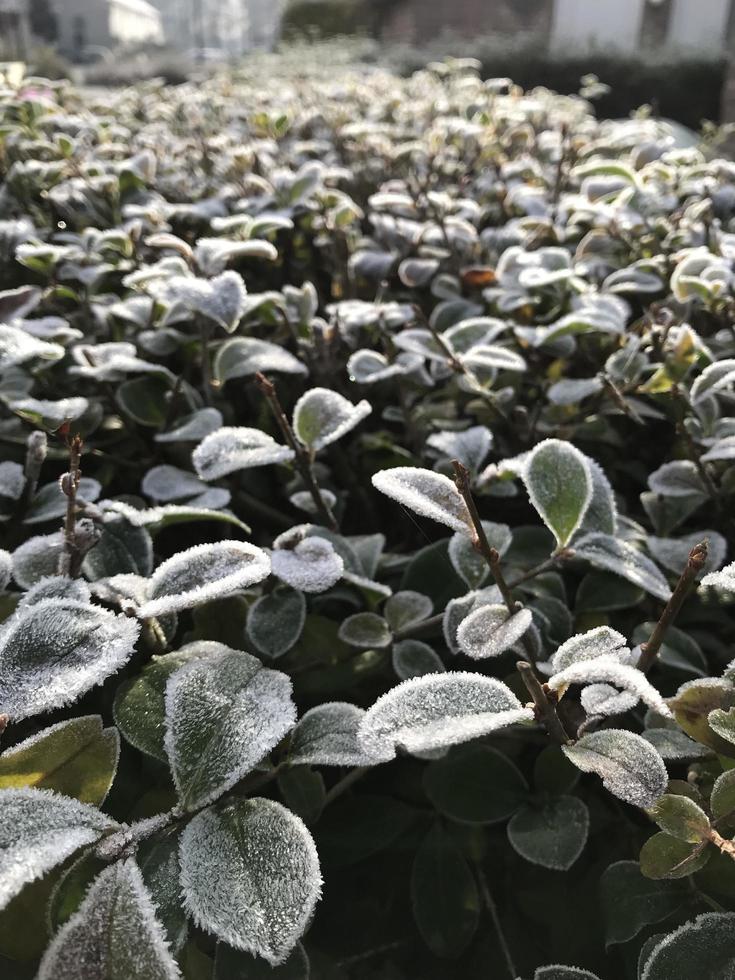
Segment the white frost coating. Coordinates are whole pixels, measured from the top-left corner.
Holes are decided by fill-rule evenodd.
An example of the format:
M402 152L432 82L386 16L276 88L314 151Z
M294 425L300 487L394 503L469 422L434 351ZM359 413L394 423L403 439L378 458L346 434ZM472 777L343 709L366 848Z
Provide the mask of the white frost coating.
M63 347L56 343L50 343L36 338L21 328L8 325L0 324L0 370L4 371L8 368L24 363L29 360L37 358L53 361L61 359L65 352Z
M470 538L464 532L456 532L450 539L448 549L449 557L454 569L471 590L480 586L486 579L489 573L489 569L486 560L474 547ZM486 521L481 521L482 525L490 546L495 548L501 557L508 549L512 541L512 534L508 525Z
M137 509L123 501L117 500L105 500L100 502L100 508L107 512L118 514L137 527L147 527L155 525L162 525L199 520L216 520L233 524L248 533L251 529L228 510L213 510L201 506L199 502L208 495L203 493L201 496L181 505L169 504L141 509ZM211 487L212 491L221 489Z
M615 535L618 525L618 515L617 506L613 489L602 467L592 458L586 457L591 474L593 491L590 503L578 533L600 532Z
M589 685L583 689L580 695L580 701L587 715L595 717L609 717L625 713L633 708L638 704L639 698L634 694L628 691L620 691L616 688L606 683L597 683Z
M299 541L292 547L275 547L271 554L272 572L281 580L294 588L307 593L321 593L332 587L343 576L344 564L342 557L337 554L331 542L324 538L313 536ZM278 538L274 544L283 539L283 535Z
M116 822L92 806L47 790L28 788L0 790L0 910L27 885L63 861L81 847L93 843L106 831L117 827Z
M525 372L527 368L526 362L522 356L515 352L497 345L479 345L472 348L465 354L458 356L462 363L471 368L494 369L515 372Z
M560 547L565 546L582 524L592 499L593 489L592 473L588 458L570 443L555 439L546 439L536 445L527 458L521 474L531 503L547 526L554 534Z
M708 554L704 569L706 573L712 572L720 567L724 561L727 553L727 542L723 536L714 530L704 530L691 533L677 539L660 537L649 535L646 540L646 546L653 557L658 563L674 574L680 574L686 566L690 551L701 542L707 540Z
M626 638L616 630L606 626L600 626L581 634L573 636L560 645L551 658L551 665L555 671L560 671L574 663L603 656L610 658L618 659L622 662L627 662L630 655Z
M457 631L457 642L462 652L474 659L484 659L500 655L513 647L528 630L532 622L532 615L529 609L522 609L510 616L505 605L497 604L483 606L470 613L462 622Z
M259 372L277 372L305 376L308 372L306 366L287 350L276 344L253 337L238 337L225 343L218 351L214 361L214 374L222 382L235 378L253 375Z
M628 691L665 718L673 718L672 713L659 693L650 683L642 672L635 667L621 663L617 660L607 656L598 657L573 663L551 677L547 683L550 688L557 691L563 690L570 684L583 684L608 683Z
M85 980L128 977L138 980L179 980L181 974L167 944L163 927L156 917L156 911L137 864L131 858L113 864L100 873L91 886L79 908L61 928L45 952L36 980Z
M211 433L222 427L223 421L222 415L217 408L208 407L196 411L176 427L166 432L154 435L154 441L161 443L169 443L202 440Z
M265 551L249 543L234 541L224 541L219 543L198 545L178 553L161 564L150 579L149 600L136 611L139 618L149 618L192 607L223 597L263 580L271 573L271 562Z
M724 359L715 362L706 367L693 383L690 390L690 398L693 405L695 405L704 398L726 387L735 382L735 359Z
M450 600L445 608L442 623L442 629L445 641L451 652L456 654L460 652L457 640L457 632L462 621L474 610L486 605L499 604L503 598L497 586L493 585L476 591L469 592L464 596Z
M426 675L405 681L385 694L368 710L358 731L358 740L364 751L381 761L389 761L395 757L397 749L404 749L412 754L462 743L516 723L533 720L533 712L523 707L509 688L499 680L468 672L448 672Z
M7 551L3 549L0 549L0 590L5 590L11 579L13 570L13 563L11 554Z
M698 494L706 497L707 491L695 463L690 460L674 460L664 464L648 476L648 485L651 491L666 497L688 497Z
M207 436L192 453L192 459L196 472L202 480L215 480L237 471L270 464L289 462L295 457L294 451L276 442L272 437L258 429L245 427L223 427Z
M692 976L690 966L702 964L703 970L699 977L721 980L727 980L735 974L735 955L732 944L732 937L735 930L735 912L708 912L700 915L682 925L659 941L648 955L640 980L678 980Z
M29 397L11 402L9 406L12 410L21 414L38 415L43 421L59 426L66 421L75 420L85 413L90 405L85 397L75 397L65 398L55 401L41 400Z
M25 524L43 523L61 518L66 512L67 498L61 489L58 480L41 487L32 500L24 519ZM79 482L76 499L89 503L97 500L101 492L101 485L97 480L83 476Z
M41 579L22 596L16 610L24 609L47 599L70 599L85 603L89 603L91 599L91 591L89 585L82 579L72 579L65 576L49 576Z
M411 467L397 467L375 473L372 478L373 487L422 516L446 525L454 530L467 534L473 533L472 520L466 504L454 483L447 477L430 470Z
M289 753L289 762L294 765L364 766L374 764L375 760L364 751L357 740L357 731L366 713L363 709L347 702L327 702L307 711L292 732Z
M574 545L576 557L588 560L594 567L619 575L665 602L671 597L671 591L665 578L654 563L630 544L606 534L592 533L584 536Z
M664 760L679 761L687 761L712 755L712 750L705 746L695 741L681 731L662 728L652 728L642 732L642 737L655 748Z
M595 773L601 777L605 788L619 798L635 806L648 809L666 790L668 779L666 769L658 752L643 737L624 730L608 729L585 735L574 745L562 747L567 758L583 772Z
M125 664L132 654L140 629L135 620L86 603L67 599L47 599L19 611L8 622L0 636L0 713L6 713L15 721L67 704L107 678Z
M291 699L292 685L289 677L284 673L265 668L256 657L238 651L212 655L202 660L195 660L179 668L167 681L165 701L166 728L164 744L181 802L187 810L194 810L212 802L254 768L296 724L296 708Z
M310 491L298 491L289 496L289 502L295 507L313 516L318 514L317 508L312 495ZM329 509L333 509L337 502L335 494L328 490L321 489L319 492L321 498Z
M433 611L433 602L429 597L418 592L410 590L404 590L396 593L387 600L383 610L385 618L393 631L397 632L424 620L430 616Z
M477 473L491 448L493 441L492 432L485 426L474 426L462 431L441 431L430 435L426 441L428 446L437 451L441 458L457 459L473 473Z
M719 571L710 573L703 578L701 582L701 587L714 587L729 592L735 592L735 562L733 562Z
M14 500L19 498L23 490L25 483L25 479L23 467L20 464L13 461L4 461L0 463L0 495Z
M313 388L300 397L296 403L293 414L293 427L296 435L300 442L315 452L334 442L351 430L372 412L372 406L365 399L355 405L338 393L327 388Z
M534 864L558 871L566 871L573 865L582 852L587 841L589 828L589 812L585 804L575 797L562 795L548 800L542 804L521 806L511 818L507 826L508 841L518 854Z
M164 297L171 305L168 315L169 319L174 310L199 313L215 322L230 333L235 329L246 308L247 294L244 282L238 273L228 270L209 280L187 276L175 276L168 280L164 288Z
M352 354L347 362L347 370L350 381L363 384L372 384L399 375L407 374L407 370L401 363L395 362L391 363L382 353L367 349L361 349Z
M570 405L579 403L584 399L602 390L602 381L596 377L581 379L563 379L553 384L547 391L547 397L552 404L559 405Z
M12 553L13 577L16 583L24 589L28 589L41 579L56 574L63 547L63 537L61 532L55 532L51 534L31 537L21 545Z
M141 483L141 490L144 495L150 497L157 502L168 502L194 496L203 492L208 489L199 479L189 472L167 464L153 467L147 471Z
M284 962L305 930L321 892L322 881L317 851L310 833L298 817L274 801L258 798L238 802L219 811L208 809L196 816L183 831L180 848L181 878L186 906L197 924L231 946L265 958L273 966Z

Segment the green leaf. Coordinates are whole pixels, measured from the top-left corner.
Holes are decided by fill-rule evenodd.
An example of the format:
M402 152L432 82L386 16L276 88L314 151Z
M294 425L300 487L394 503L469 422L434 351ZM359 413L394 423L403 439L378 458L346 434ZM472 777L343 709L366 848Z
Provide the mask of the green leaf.
M419 812L392 797L364 794L340 799L326 809L316 828L318 851L325 865L336 868L348 867L371 857L387 848L412 826Z
M627 541L602 533L588 533L575 542L575 554L578 558L587 560L596 568L618 575L666 603L671 595L671 590L664 576L653 562Z
M507 828L508 839L516 852L530 862L552 870L567 871L581 854L587 840L589 825L589 813L585 804L573 796L561 796L539 805L528 804L519 809L511 819Z
M278 778L278 787L285 804L308 825L314 823L318 820L324 806L326 794L325 785L322 775L308 766L297 766L286 769Z
M660 832L655 834L646 841L640 853L640 867L642 874L651 879L667 879L683 878L697 871L707 863L711 851L698 843L693 844L682 841L664 832Z
M546 745L536 757L534 764L533 780L536 791L550 793L554 795L568 793L579 782L580 772L567 758L558 745Z
M674 698L669 701L669 705L679 726L694 740L713 749L717 752L727 756L734 755L732 742L723 738L709 725L709 716L717 709L728 710L735 705L735 689L727 680L707 678L688 682L681 686Z
M362 612L349 617L343 621L339 628L338 637L344 642L361 649L380 649L389 646L392 640L392 634L387 622L383 617L371 612Z
M180 976L177 966L166 946L163 931L155 916L155 911L135 862L129 860L117 862L101 873L92 886L79 909L59 931L45 953L38 974L38 980L79 980L81 967L84 980L166 980L177 980Z
M676 881L652 880L642 875L638 861L619 861L607 867L600 881L601 898L606 930L606 946L624 943L635 937L645 927L659 922L674 914L685 903L690 892L685 883Z
M302 632L306 617L306 601L303 593L285 586L279 586L271 592L257 599L250 609L247 621L247 635L258 652L273 659L283 656L298 640Z
M197 924L234 948L261 956L276 967L288 958L305 929L321 892L321 877L318 857L312 838L301 820L275 801L257 798L239 801L220 809L209 808L193 818L183 832L181 852L181 880L187 907Z
M457 844L441 827L440 823L435 823L418 848L411 873L411 892L414 916L418 928L425 942L434 955L443 958L454 959L462 953L473 939L478 926L480 914L479 897L476 884L470 869Z
M68 920L79 908L92 882L102 870L108 866L108 862L96 855L93 847L85 850L60 872L47 905L47 918L53 933Z
M126 740L137 749L165 763L169 761L164 746L165 724L165 694L167 681L171 675L183 665L193 660L228 651L228 647L213 641L198 641L185 646L178 651L158 657L154 657L138 676L123 682L117 690L113 707L114 720Z
M520 770L502 753L486 745L470 745L452 751L444 758L429 764L424 770L423 783L426 794L436 808L444 815L458 821L473 824L494 824L508 819L528 799L528 786Z
M708 715L709 728L722 738L734 744L735 744L735 708L731 708L727 710L716 709Z
M392 654L392 665L397 676L402 680L420 676L431 673L442 672L446 670L444 663L431 646L419 640L407 639L393 645Z
M565 547L575 532L581 525L591 501L593 489L591 469L585 456L569 443L554 439L547 439L538 444L529 456L523 471L523 478L532 504L546 525L554 534L559 548Z
M735 944L732 939L735 928L735 913L706 913L685 924L659 942L648 956L640 980L692 980L695 976L712 980L731 980L735 973Z
M372 411L371 405L365 399L355 405L337 392L326 388L312 388L299 398L294 408L293 419L293 428L298 440L312 451L316 452L339 439L356 426Z
M618 577L610 572L591 571L581 581L575 597L575 609L577 613L592 611L606 612L632 608L640 603L645 595L644 590L632 583Z
M123 574L150 575L153 567L153 544L149 533L144 527L138 526L120 516L114 514L106 516L100 539L86 556L82 568L85 577L91 581Z
M213 801L251 771L296 724L296 709L291 698L291 680L286 674L265 668L257 658L237 651L229 651L195 660L178 669L168 680L166 688L166 732L164 742L176 787L183 807L193 812Z
M731 769L717 778L712 789L709 803L713 819L717 822L720 833L724 831L723 822L731 832L735 832L735 769Z
M707 839L710 831L710 822L705 812L692 800L682 795L665 794L647 811L649 815L659 826L663 831L679 840L695 844Z
M101 716L86 716L65 721L44 730L0 754L0 789L25 786L53 790L86 803L101 804L110 788L117 766L119 751L119 736L115 728L103 729Z
M187 915L181 901L180 868L179 854L181 830L175 827L166 830L142 842L138 849L136 857L143 879L156 908L158 918L165 931L169 946L175 954L182 948L186 940L188 929Z
M167 423L168 419L171 382L168 378L152 374L145 374L124 382L117 387L115 398L118 406L124 414L140 425L158 429L163 428Z

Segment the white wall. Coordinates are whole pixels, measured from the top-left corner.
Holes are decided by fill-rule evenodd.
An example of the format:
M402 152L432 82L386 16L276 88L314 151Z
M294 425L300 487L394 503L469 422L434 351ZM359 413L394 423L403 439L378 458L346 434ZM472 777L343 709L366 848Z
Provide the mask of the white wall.
M724 48L731 0L673 0L667 40L669 45L682 48L705 49L711 51L718 51Z
M633 51L637 49L645 0L554 0L551 41L551 46L554 51L585 50L592 48L608 48L623 51ZM691 4L699 9L703 3L719 2L719 0L681 0L685 4Z

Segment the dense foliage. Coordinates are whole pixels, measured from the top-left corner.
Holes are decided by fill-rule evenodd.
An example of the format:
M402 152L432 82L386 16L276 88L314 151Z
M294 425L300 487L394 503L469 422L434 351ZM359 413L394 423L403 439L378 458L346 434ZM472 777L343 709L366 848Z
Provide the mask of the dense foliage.
M518 978L538 980L730 980L735 974L735 722L733 507L735 492L735 167L652 117L598 122L589 101L480 79L472 62L439 63L404 80L385 72L263 60L246 72L170 89L155 83L100 96L36 79L0 96L0 418L2 515L0 665L0 961L3 978L326 978Z

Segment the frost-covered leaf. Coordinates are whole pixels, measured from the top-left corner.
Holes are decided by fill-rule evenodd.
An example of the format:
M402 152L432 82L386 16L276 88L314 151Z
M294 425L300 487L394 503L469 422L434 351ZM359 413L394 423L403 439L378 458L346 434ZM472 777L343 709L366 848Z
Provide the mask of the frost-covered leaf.
M25 363L30 360L38 359L52 362L60 360L64 356L65 350L60 344L48 342L37 338L21 328L0 323L0 371L4 371L11 367Z
M165 695L167 682L174 672L191 661L233 652L229 646L213 641L199 641L187 644L177 651L153 658L137 676L123 682L117 690L113 708L115 722L126 740L136 748L167 764L168 759L164 745L165 727Z
M704 811L689 797L680 794L666 793L647 811L650 818L655 821L664 832L680 840L690 843L699 843L708 838L710 831L710 820Z
M601 980L597 975L578 967L554 964L537 968L535 972L533 980Z
M144 495L150 497L157 502L169 502L195 496L204 492L208 488L202 482L189 472L167 464L153 467L147 471L141 483L141 490Z
M283 656L298 640L303 628L306 616L306 601L302 592L289 588L279 587L260 597L250 608L247 621L247 634L257 651L267 657L276 658Z
M300 397L296 403L293 414L293 426L296 436L303 445L315 452L334 442L357 426L372 410L370 403L364 400L355 405L337 392L324 388L313 388Z
M400 680L407 680L411 678L444 671L445 667L441 659L431 646L421 641L413 639L407 639L394 644L392 651L392 663L394 671Z
M479 588L489 575L489 568L486 560L474 547L472 541L465 532L457 531L450 539L448 552L451 563L457 573L467 585L471 589ZM496 549L501 557L508 549L512 541L512 533L507 525L482 520L482 526L490 546Z
M575 555L590 562L594 567L611 572L624 578L665 602L671 597L671 591L663 575L654 563L629 543L602 533L585 534L575 545Z
M193 818L183 833L181 850L182 884L186 905L198 926L212 933L232 947L261 956L273 965L284 962L305 930L321 892L321 876L317 852L310 834L300 819L275 801L257 798L237 802L220 809L208 809Z
M289 498L289 502L295 507L313 516L319 515L319 511L315 502L313 495L310 491L302 490L292 494ZM337 502L337 497L331 491L320 489L319 496L329 510L333 510Z
M90 581L122 574L150 575L153 567L153 546L151 536L145 527L136 523L128 517L114 512L105 513L101 537L95 546L86 556L82 566L83 573Z
M549 529L554 533L559 547L566 546L574 533L581 525L592 500L593 488L592 472L587 458L569 443L554 439L547 439L537 445L527 459L523 472L523 477L531 502Z
M222 415L217 409L209 407L195 411L185 418L180 419L175 427L165 432L155 434L154 441L161 443L170 443L194 441L199 442L215 431L222 427L223 421Z
M167 284L165 294L172 306L169 310L168 319L171 320L173 311L199 314L216 323L230 333L235 330L246 309L246 288L240 275L233 271L226 271L208 281L190 276L176 276L171 278Z
M204 480L215 480L239 470L276 463L290 462L296 456L293 450L276 442L272 437L258 429L242 427L223 427L207 436L196 448L191 456L197 474Z
M457 631L457 642L463 653L474 659L483 659L498 656L510 649L526 634L532 623L533 618L530 609L521 609L510 616L505 605L501 604L482 605L469 614L462 622Z
M324 537L316 536L304 537L306 526L297 526L276 538L271 556L272 573L294 589L310 593L321 593L332 587L341 578L344 571L344 563L342 558L336 551L331 541Z
M648 476L648 485L651 491L665 497L690 497L697 494L707 496L707 490L700 475L695 463L689 460L676 460L665 463Z
M134 620L89 604L66 599L43 601L20 611L8 623L0 636L0 711L17 720L69 703L119 669L131 657L140 627Z
M433 602L429 597L418 592L409 590L403 590L392 595L386 602L383 610L385 618L393 632L397 633L428 618L433 610Z
M23 490L25 483L25 479L23 467L18 463L8 460L0 462L0 496L5 497L11 500L17 500L20 496Z
M307 711L292 732L288 759L292 765L370 766L375 762L358 743L357 736L358 729L365 715L365 710L345 702L327 702Z
M78 849L99 839L104 833L117 827L116 822L92 806L47 790L28 788L10 788L0 791L0 909L5 907L22 888L65 860Z
M286 674L264 668L258 659L237 650L195 660L179 668L168 680L165 699L166 721L165 747L181 802L187 810L196 810L216 799L254 768L296 723L296 710L291 698L291 682Z
M541 804L528 804L520 808L513 816L508 824L507 831L508 840L519 855L534 864L557 871L567 871L582 853L587 840L589 825L589 813L586 805L575 797L563 795L549 800Z
M70 719L45 729L6 750L0 754L0 790L25 786L51 790L99 806L107 795L116 771L119 753L119 737L116 728L103 729L101 717L96 715Z
M596 377L577 379L563 379L553 384L547 391L547 396L550 402L555 405L574 405L602 390L603 384L600 378Z
M5 590L12 576L13 568L13 560L11 554L7 551L3 549L0 549L0 591Z
M135 611L139 618L156 617L170 612L193 607L225 596L261 581L270 574L270 559L264 551L251 544L237 541L225 541L217 543L197 545L178 553L160 565L150 580L149 599Z
M369 612L362 612L349 617L343 621L339 628L338 635L343 642L361 649L381 649L389 646L392 641L392 633L389 625L383 617L377 614Z
M391 363L382 353L367 349L361 349L352 354L346 364L349 380L362 384L373 384L397 376L406 374L406 368L397 360Z
M308 373L305 365L280 345L252 337L237 337L228 341L219 348L213 362L213 375L221 383L236 378L254 375L259 372L274 372L297 375L304 375Z
M422 676L405 681L382 696L367 712L358 732L359 742L365 751L383 761L392 760L399 748L414 753L460 744L495 730L533 719L532 711L524 708L506 685L496 679L465 672L449 672Z
M592 497L588 508L579 530L580 534L595 532L600 532L611 535L615 535L618 525L618 518L617 507L612 486L603 470L595 460L587 457L587 461L592 477Z
M621 663L616 657L599 656L594 658L572 663L549 679L548 686L553 690L562 692L570 684L588 684L607 683L629 692L663 717L672 718L671 712L662 697L646 678L642 671L633 666Z
M600 626L581 634L573 636L558 647L551 659L551 665L555 671L560 671L574 663L599 657L606 657L626 662L630 654L625 637L617 631L605 626Z
M606 789L619 798L635 806L644 808L649 807L666 791L668 777L661 757L652 746L638 735L624 730L608 729L583 735L574 745L562 747L567 758L583 772L595 773L600 776Z
M64 547L62 532L55 532L51 534L31 537L16 549L12 554L13 578L18 585L25 589L29 589L43 578L53 576L57 573L60 557Z
M655 748L664 760L671 761L687 761L708 756L711 752L708 748L688 737L684 732L662 728L652 728L642 732L642 737Z
M51 432L55 432L62 424L77 419L85 413L89 407L89 401L83 397L73 397L60 399L55 401L43 400L29 397L12 401L9 407L17 414L29 422Z
M37 980L120 980L134 977L138 980L180 980L180 971L167 946L164 933L138 867L132 859L114 863L97 877L77 911L55 936L43 957Z
M136 858L145 885L156 909L156 915L164 929L170 949L175 955L185 943L188 929L188 919L181 900L180 871L179 855L181 826L174 826L143 841L138 848Z
M474 426L462 431L443 431L431 434L427 440L427 445L437 452L440 457L451 460L458 459L471 473L476 474L480 469L493 443L493 435L486 426Z
M694 977L705 977L709 980L730 980L735 974L735 948L732 939L735 922L735 912L708 912L687 922L658 942L646 958L640 980L689 980Z
M661 921L676 912L686 900L687 889L684 885L674 882L655 882L643 876L637 861L619 861L610 865L603 874L600 881L602 905L606 924L606 945L624 943L636 936L644 927Z
M391 469L379 471L372 478L372 482L376 489L402 505L425 517L446 525L454 530L467 534L473 534L472 520L465 502L454 483L447 477L430 470L411 467L396 467Z

